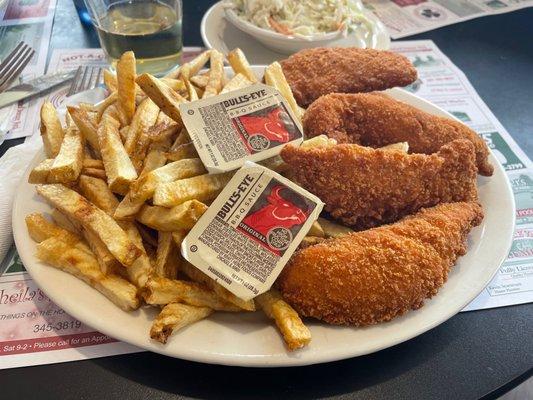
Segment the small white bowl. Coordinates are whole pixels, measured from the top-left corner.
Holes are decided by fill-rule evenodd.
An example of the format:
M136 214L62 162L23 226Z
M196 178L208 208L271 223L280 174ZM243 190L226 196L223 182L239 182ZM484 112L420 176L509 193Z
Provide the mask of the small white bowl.
M229 8L224 8L226 19L230 21L233 25L242 31L252 36L268 48L284 54L291 54L307 48L322 47L327 47L342 36L342 32L338 31L330 32L306 37L300 36L290 36L286 35L259 27L239 17L233 9Z

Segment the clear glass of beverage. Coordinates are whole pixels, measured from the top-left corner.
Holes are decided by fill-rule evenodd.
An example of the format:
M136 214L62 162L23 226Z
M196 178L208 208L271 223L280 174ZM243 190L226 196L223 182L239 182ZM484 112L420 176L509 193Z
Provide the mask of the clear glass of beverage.
M84 0L99 37L102 48L106 53L113 68L123 52L133 50L137 60L137 73L148 72L155 75L162 75L174 68L179 64L182 52L182 0Z

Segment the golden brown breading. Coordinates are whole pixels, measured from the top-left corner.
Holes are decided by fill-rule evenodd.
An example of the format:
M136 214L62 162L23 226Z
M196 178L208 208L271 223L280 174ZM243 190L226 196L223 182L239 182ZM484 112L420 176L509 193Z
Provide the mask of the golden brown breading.
M310 137L324 134L342 143L354 143L374 147L381 147L388 144L407 141L409 145L409 152L414 153L432 154L436 152L445 144L457 139L466 139L472 142L475 147L478 172L483 175L490 176L493 172L493 167L488 161L489 150L487 144L472 130L462 123L446 118L435 116L379 93L369 94L333 94L324 96L317 100L307 109L303 119L304 133Z
M382 150L351 144L342 144L326 148L298 148L294 146L287 146L281 151L281 156L290 167L288 173L290 178L320 198L325 204L325 209L331 216L356 229L363 229L395 221L424 207L428 207L444 202L477 200L475 155L473 146L468 140L457 140L442 147L439 152L432 155L414 154L410 155L398 150Z
M387 51L353 48L314 48L300 51L281 62L283 71L299 105L305 107L321 96L330 93L346 93L367 92L408 85L417 79L417 71L408 59L404 56Z
M466 238L471 229L481 223L483 216L482 208L477 202L464 203L448 203L424 210L397 223L328 240L300 251L293 256L278 279L277 284L285 300L295 308L299 314L320 319L333 324L368 325L390 320L412 309L420 308L426 298L432 297L445 282L449 271L458 257L466 253Z

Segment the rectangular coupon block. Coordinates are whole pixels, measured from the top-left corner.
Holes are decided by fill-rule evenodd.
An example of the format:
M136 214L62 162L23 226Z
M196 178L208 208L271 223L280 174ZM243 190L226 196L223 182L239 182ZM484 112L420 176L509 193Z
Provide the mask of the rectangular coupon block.
M260 83L251 86L224 94L180 105L180 112L185 126L203 163L209 172L216 173L230 171L241 167L245 161L259 161L279 154L282 148L289 143L300 144L303 140L303 133L300 123L284 98L277 89Z
M249 300L269 289L320 213L323 207L321 200L292 182L271 170L251 162L246 162L244 166L238 171L183 241L181 251L183 256L191 263L243 300Z

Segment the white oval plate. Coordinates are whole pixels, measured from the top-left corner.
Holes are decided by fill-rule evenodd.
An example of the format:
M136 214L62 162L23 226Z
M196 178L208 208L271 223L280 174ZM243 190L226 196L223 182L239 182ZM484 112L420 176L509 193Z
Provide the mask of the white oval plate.
M33 212L48 212L52 209L36 195L35 188L26 181L30 171L44 156L41 150L33 160L18 189L13 208L13 229L16 246L26 268L39 287L59 306L75 318L109 336L147 350L178 358L207 363L243 366L265 367L306 365L343 359L375 352L402 342L421 334L445 321L460 311L479 294L492 278L507 255L511 244L515 214L513 194L503 169L492 154L490 160L495 167L494 175L490 178L478 177L479 197L485 211L485 217L481 225L473 230L469 236L468 253L459 259L449 276L448 281L434 298L426 302L425 306L387 323L364 328L336 327L311 320L305 321L312 333L312 342L307 348L290 353L286 350L283 340L274 326L262 313L217 313L176 333L165 346L149 339L149 329L157 311L152 307L145 307L134 312L124 312L95 290L73 276L42 263L35 257L36 245L29 236L24 221L26 215ZM401 89L390 89L388 95L432 114L449 117L450 115L436 106ZM252 67L258 76L262 75L264 67Z
M285 59L287 55L270 50L253 37L245 33L236 27L225 18L223 5L219 2L210 8L202 18L200 29L203 42L206 47L210 49L213 48L220 51L225 54L238 47L245 53L250 63L258 65L269 64L278 60ZM368 12L367 17L375 22L377 32L375 39L370 43L366 43L366 47L382 50L388 50L390 46L390 37L385 27L373 13ZM339 39L331 42L330 46L348 47L352 46L362 47L362 43L358 43L356 38L350 35L348 37Z

